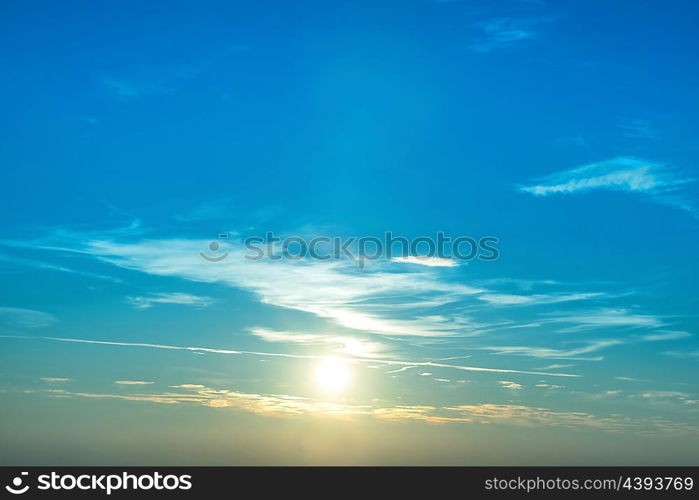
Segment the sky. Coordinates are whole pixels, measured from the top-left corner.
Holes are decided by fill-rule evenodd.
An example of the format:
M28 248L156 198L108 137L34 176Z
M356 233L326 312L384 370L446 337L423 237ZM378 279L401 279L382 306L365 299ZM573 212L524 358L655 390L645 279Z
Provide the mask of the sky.
M0 462L4 465L158 464L411 465L698 465L699 459L698 317L699 131L697 7L694 2L482 1L262 1L254 2L4 2L2 6L2 130L0 202ZM249 237L383 237L386 232L407 237L496 237L497 259L426 258L419 249L371 259L247 258Z

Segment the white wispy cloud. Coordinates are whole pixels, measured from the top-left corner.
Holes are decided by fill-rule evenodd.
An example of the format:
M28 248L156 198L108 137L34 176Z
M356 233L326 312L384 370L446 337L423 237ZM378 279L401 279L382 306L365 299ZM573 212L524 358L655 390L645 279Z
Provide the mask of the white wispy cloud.
M643 194L656 201L690 211L695 211L693 204L679 191L682 186L694 181L694 179L680 174L659 163L625 156L582 166L553 174L538 180L535 184L519 186L521 191L538 196L546 196L556 194L570 194L594 190L626 191Z
M189 346L177 346L171 345L82 339L51 337L28 337L0 335L0 338L29 339L36 339L59 342L66 342L113 346L170 350L229 355L246 355L260 357L268 357L317 360L325 358L319 355L309 355L224 349ZM489 373L509 373L563 377L576 377L580 375L574 374L538 371L533 371L449 364L431 361L415 361L379 358L367 358L347 356L346 360L358 363L379 364L398 367L407 366L442 368L463 371Z
M250 260L245 258L249 253L237 239L224 242L221 251L229 254L226 259L216 263L208 262L199 255L207 246L208 241L184 239L148 239L125 242L113 241L113 234L101 239L63 233L62 239L33 242L35 248L73 252L124 268L158 276L169 276L200 283L215 283L250 291L253 297L265 304L306 312L366 335L380 335L391 342L411 343L413 347L429 340L413 340L408 337L432 337L434 342L457 341L466 337L483 336L519 326L542 328L556 328L555 332L574 332L598 328L626 330L638 329L653 330L667 326L664 318L626 308L604 308L538 313L529 324L503 319L484 321L479 318L486 307L501 308L580 301L601 301L614 296L607 293L570 291L566 292L533 293L533 287L561 284L548 280L491 280L488 286L466 284L437 267L396 265L390 262L375 262L361 271L350 261L280 260ZM283 332L261 329L253 333L265 341L324 345L338 353L364 358L387 357L382 345L355 334L335 333ZM509 354L556 359L601 360L601 356L589 357L590 353L631 340L618 338L587 342L577 347L504 345L499 346L489 343L482 347L468 347L498 354ZM170 303L201 307L209 304L215 299L184 293L156 293L127 299L134 307L145 308ZM516 294L497 290L498 286L512 289L512 284L520 289ZM396 368L421 364L396 360ZM659 335L663 332L647 331L645 335ZM638 337L633 341L647 341Z
M392 267L385 262L372 262L370 267L359 271L353 262L346 260L320 261L308 259L298 260L246 260L250 253L237 238L221 243L220 251L228 256L220 262L208 262L199 256L207 247L208 241L181 239L142 240L123 244L109 239L91 239L75 236L63 244L34 242L35 246L53 250L74 251L128 269L161 276L174 276L196 282L219 283L250 291L263 303L306 312L334 321L341 326L369 333L397 336L420 336L435 337L481 335L494 324L477 320L463 314L465 303L483 297L482 301L498 306L590 300L603 297L599 292L572 292L545 294L507 294L480 286L468 285L443 275L439 266L407 266L403 269ZM163 294L151 296L130 298L130 303L137 307L146 308L156 303L186 303L203 307L202 301L183 295ZM431 312L439 307L440 313Z
M73 380L69 378L59 377L41 377L40 379L45 382L50 383L55 383L68 382Z
M699 358L699 350L688 350L682 351L675 350L671 351L666 351L662 353L668 356L680 358Z
M385 373L390 374L391 374L403 372L411 369L418 368L415 366L404 366L397 369L388 371Z
M622 123L617 126L621 129L624 136L629 138L638 139L658 139L658 135L657 132L648 120L629 120Z
M684 392L676 391L648 391L639 394L638 397L646 399L658 400L662 401L669 400L677 400L683 403L688 404L694 404L695 400L691 398L690 394ZM688 400L691 403L687 403Z
M481 346L472 348L490 351L496 354L520 355L543 358L594 361L602 361L602 356L590 357L582 356L611 347L642 342L669 341L687 338L693 336L687 332L681 331L658 330L653 333L595 340L585 342L579 347L568 349L559 349L547 347L523 346ZM574 324L571 326L557 329L557 333L568 333L600 328L619 328L628 330L645 329L653 330L664 325L662 319L655 316L636 313L625 309L600 309L592 311L571 313L544 313L555 318L549 321ZM568 365L553 364L539 369L557 369L572 366ZM665 354L676 355L675 352Z
M536 18L524 18L503 17L491 19L478 25L481 34L468 48L478 52L487 53L495 50L507 48L518 43L535 38L536 34L534 30L537 26L546 21L548 19Z
M513 390L518 390L523 388L523 385L520 384L512 381L501 380L496 382L502 386L502 387Z
M649 334L641 336L641 339L645 341L661 341L674 340L691 337L693 336L689 332L681 331L671 331L663 330L653 334Z
M584 355L591 353L613 346L625 343L618 339L605 339L586 342L580 347L569 349L558 349L546 347L520 346L485 346L477 347L474 349L486 350L501 355L515 355L535 357L540 358L581 360L592 361L599 361L603 359L602 357L581 357Z
M563 389L566 386L551 384L541 383L539 384L535 384L535 387L544 388L551 390Z
M595 292L593 293L566 293L544 294L518 295L520 294L488 293L479 295L478 299L494 305L536 305L585 300L603 297L605 293Z
M367 417L390 421L418 421L434 424L450 424L487 423L530 427L539 426L556 426L573 429L580 428L591 428L608 431L625 430L677 432L694 434L699 430L696 426L686 423L655 418L634 419L620 415L601 416L579 411L563 411L531 406L487 403L438 406L422 404L379 405L373 404L343 404L290 395L250 393L206 386L199 384L181 384L168 386L176 391L149 393L103 393L56 391L45 391L51 398L55 395L62 397L92 399L111 399L124 401L174 405L179 404L195 405L219 409L233 409L271 417L313 415L329 417L358 418Z
M139 309L147 309L152 307L157 304L172 304L185 305L200 308L211 305L214 301L211 297L203 296L198 296L186 293L174 292L176 293L156 293L145 296L130 296L126 299L129 304Z
M228 252L228 258L218 263L207 262L199 255L209 242L178 239L173 240L146 240L135 243L119 243L103 240L92 241L80 251L121 267L160 276L176 276L199 282L220 283L252 291L262 302L286 308L299 310L332 320L345 327L376 333L417 336L439 336L459 334L478 329L481 325L468 323L468 319L454 315L442 316L423 314L427 304L442 306L458 302L483 291L479 288L443 280L430 270L406 272L390 272L380 269L359 273L351 261L274 261L270 260L252 261L244 257L250 254L242 245L232 241L222 245L222 251ZM135 299L132 304L147 307L158 300Z
M0 254L0 261L13 265L23 266L32 268L80 275L85 277L110 281L117 283L122 283L121 279L107 275L74 269L60 264L56 264L33 259L28 259L20 257Z
M454 267L458 265L457 261L449 258L445 258L424 256L405 256L403 257L395 257L390 260L401 263L415 264L431 267Z
M155 383L151 381L126 380L116 380L115 379L114 384L127 386L142 385L149 385Z
M635 329L642 328L650 329L663 327L666 324L663 318L655 315L640 313L628 308L598 308L596 309L572 312L560 312L542 313L541 316L547 319L541 321L557 323L568 323L572 325L558 330L560 332L572 332L600 328L609 328L614 327Z
M535 369L544 371L547 370L554 370L566 368L574 366L575 365L569 364L554 364L556 363L548 365L538 368Z
M359 357L380 357L387 348L384 344L355 337L318 333L287 331L279 331L256 327L250 330L252 334L261 339L268 342L277 342L316 345L330 347L332 351L336 353Z
M101 78L101 83L104 89L120 101L131 101L146 96L172 93L182 82L192 79L200 73L201 69L196 66L184 64L144 68L140 71L122 76L116 76L108 75Z
M111 77L103 77L102 83L106 90L113 94L121 100L129 100L141 96L148 88L131 82Z
M13 307L0 307L0 324L7 326L21 328L38 328L47 327L53 325L57 322L57 318L52 314L40 311L29 309Z

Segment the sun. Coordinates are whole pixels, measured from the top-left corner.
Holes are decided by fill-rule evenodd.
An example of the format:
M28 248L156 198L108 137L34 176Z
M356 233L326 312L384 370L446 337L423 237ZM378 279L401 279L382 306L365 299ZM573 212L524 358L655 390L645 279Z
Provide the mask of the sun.
M315 380L318 386L322 389L329 392L337 392L345 388L349 384L351 376L349 369L345 361L335 358L325 358L316 366L315 373Z

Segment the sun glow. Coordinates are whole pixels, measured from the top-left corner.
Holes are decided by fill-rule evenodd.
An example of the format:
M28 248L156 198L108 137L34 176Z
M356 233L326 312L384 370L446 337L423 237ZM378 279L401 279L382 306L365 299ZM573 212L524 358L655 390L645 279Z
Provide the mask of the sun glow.
M336 392L345 388L350 383L350 371L347 366L346 362L336 358L326 358L317 365L315 371L315 379L318 386L324 390L330 392Z

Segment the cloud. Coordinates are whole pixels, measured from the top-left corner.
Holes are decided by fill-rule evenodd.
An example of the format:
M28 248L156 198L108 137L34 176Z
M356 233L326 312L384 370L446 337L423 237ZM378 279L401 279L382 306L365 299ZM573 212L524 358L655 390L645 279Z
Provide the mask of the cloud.
M48 383L59 383L72 381L73 380L69 378L55 377L41 377L41 380Z
M406 256L404 257L395 257L390 260L396 262L421 265L431 267L454 267L459 264L453 259L436 257L422 256Z
M388 374L398 373L412 369L417 368L416 366L403 366L403 367L393 370L385 372Z
M699 358L699 349L694 351L666 351L662 353L668 356L680 358Z
M68 342L115 346L157 349L229 355L247 355L261 357L271 357L297 359L311 359L316 360L325 358L323 356L265 352L185 346L177 346L158 344L137 343L51 337L21 337L0 335L0 338L11 338L38 339L59 342ZM389 366L415 366L439 368L472 372L495 373L510 373L564 377L579 377L575 374L517 370L512 369L454 365L429 361L413 361L392 359L349 357L343 358L349 361L360 363L381 364Z
M22 257L11 256L0 254L0 261L11 263L11 264L29 267L37 269L48 270L74 274L90 278L111 281L115 283L120 283L123 281L111 276L94 273L78 270L61 265L51 263L38 260L21 258Z
M116 380L115 379L114 384L127 386L140 385L149 385L155 383L153 382L148 381L128 380Z
M223 242L221 250L229 256L220 262L208 262L199 255L207 246L208 241L185 239L148 239L119 242L111 232L105 237L63 233L57 242L54 238L32 242L34 248L72 252L126 269L201 283L221 284L250 292L253 298L265 304L309 313L357 332L346 334L273 331L266 328L252 333L268 342L322 345L339 353L361 358L385 358L388 344L368 340L358 335L389 337L391 343L410 343L414 347L431 342L462 343L464 338L497 333L507 329L526 326L566 333L601 328L652 330L666 326L664 318L623 308L605 308L539 313L533 322L521 323L487 314L485 307L505 308L607 299L614 296L607 293L574 291L546 293L530 293L533 287L561 284L548 280L491 280L487 286L467 284L438 267L412 266L385 261L373 261L361 271L349 260L318 261L309 259L276 261L267 259L253 261L244 257L249 253L237 238ZM601 360L601 357L585 357L590 352L631 341L625 337L610 340L587 342L576 348L511 346L468 347L496 353L565 359ZM162 293L129 297L129 303L140 309L170 303L201 307L209 304L215 299L183 293ZM411 361L398 360L396 368L408 365L421 366ZM518 287L518 293L508 293L497 288L512 289ZM427 337L431 340L413 339L409 337ZM190 349L196 352L209 352L202 349Z
M490 293L479 295L478 299L494 305L530 305L549 304L574 301L587 300L594 298L603 297L604 293L594 292L596 293L568 293L546 294L518 295L514 294Z
M211 305L214 301L211 297L203 296L196 296L191 294L175 292L177 293L157 293L146 296L131 296L127 297L127 302L136 308L141 309L146 309L151 308L156 304L175 304L184 305L201 308Z
M131 101L145 96L167 94L172 93L182 82L192 79L200 73L199 67L182 64L179 65L143 68L138 72L125 76L114 77L110 75L102 77L101 82L104 89L119 101Z
M535 38L535 34L534 28L544 22L548 21L548 19L520 18L504 17L492 19L478 25L482 35L468 47L477 52L486 53L500 49L504 49L521 42Z
M612 346L622 344L623 341L616 339L607 339L587 342L581 347L570 349L557 349L545 347L517 346L487 346L475 347L475 349L488 350L500 355L513 355L528 356L540 358L561 359L568 359L594 361L599 361L604 358L598 357L581 357L582 355L591 353Z
M100 82L105 90L118 100L123 101L130 101L153 95L167 95L177 91L187 82L194 79L207 70L218 66L230 64L230 57L250 50L250 46L241 43L227 46L222 49L199 57L192 63L181 62L173 64L141 66L133 70L124 72L118 76L108 75L101 78Z
M145 89L129 82L110 77L103 77L102 83L106 89L117 97L122 100L126 100L138 97L144 93Z
M499 307L525 304L539 304L588 300L605 296L598 292L588 293L574 292L547 294L506 294L485 287L468 285L441 274L441 267L399 265L397 270L390 261L377 261L359 272L353 262L346 260L319 261L308 259L296 260L249 260L250 251L234 238L221 243L220 252L228 256L219 262L208 262L200 257L208 242L199 240L177 239L145 240L127 243L76 235L59 244L34 242L35 246L66 251L74 251L120 267L159 276L171 276L197 282L218 283L252 292L261 302L283 308L298 310L332 321L344 327L369 333L398 337L411 336L436 337L480 335L498 324L479 321L463 314L464 306L483 296L482 301ZM136 307L147 308L156 303L173 302L204 306L191 297L161 294L151 297L134 297L129 300Z
M502 387L513 390L518 390L523 388L523 385L520 384L512 381L508 381L500 380L501 381L497 381Z
M682 392L672 391L651 391L640 394L640 397L654 399L661 398L659 399L674 398L686 398L690 395Z
M622 123L618 126L622 131L623 135L628 138L639 139L657 139L658 137L657 133L650 122L646 120L631 120Z
M386 346L380 343L348 336L332 335L317 333L307 333L288 331L276 331L258 327L251 329L251 333L257 337L267 342L277 342L324 346L331 347L333 352L358 357L381 357L381 351L386 350Z
M649 391L640 394L636 397L653 400L659 403L680 403L684 405L690 405L699 404L699 400L692 398L690 394L684 392L674 391Z
M416 336L445 336L477 329L481 326L460 315L440 316L424 314L426 305L443 306L456 303L482 291L478 288L442 280L430 270L406 272L387 272L379 267L374 270L358 273L354 263L346 261L274 261L270 260L254 261L245 258L249 253L241 244L231 241L224 244L222 250L229 254L225 260L217 263L207 262L199 255L208 243L196 240L173 239L167 240L146 240L135 243L118 243L105 240L94 240L78 251L124 268L162 276L176 276L193 281L225 284L251 291L257 295L262 302L280 307L299 310L332 320L345 327L373 333ZM154 300L134 299L134 305L150 305Z
M535 387L544 388L551 390L553 390L565 388L565 386L559 385L541 383L540 384L536 384Z
M10 327L25 328L41 328L51 326L57 322L56 317L49 313L29 309L10 307L0 307L0 324Z
M649 314L642 314L626 308L600 308L590 310L574 312L562 312L542 313L541 316L546 317L541 321L557 323L570 323L574 325L557 330L560 332L567 333L592 329L616 327L636 329L637 328L644 328L648 329L661 327L665 325L663 318Z
M540 370L553 370L571 367L575 365L569 364L551 364L543 367L537 368L535 369Z
M566 411L557 411L545 408L516 405L503 405L490 403L446 406L437 406L421 404L386 406L335 403L288 395L248 393L226 389L219 389L196 384L188 384L180 386L170 386L181 390L176 392L121 394L60 391L60 396L90 399L110 399L171 405L182 404L198 405L219 410L232 409L272 417L317 416L345 418L373 418L395 422L416 421L433 424L496 424L529 427L549 427L554 426L572 429L589 428L606 431L625 429L641 431L665 431L695 434L699 429L694 425L658 419L633 419L619 415L603 417L584 412Z
M645 341L659 341L674 340L691 337L693 336L689 332L681 331L667 331L663 330L656 334L650 334L641 336L640 338Z
M581 347L570 349L557 349L546 347L518 346L484 346L472 347L473 349L488 350L500 355L517 355L556 359L565 359L595 361L601 361L603 357L580 357L584 355L614 346L642 342L675 340L690 337L689 332L660 330L660 333L637 335L632 335L622 338L609 338L584 342ZM647 315L633 314L625 310L599 310L592 312L562 316L553 321L579 323L574 326L556 330L565 333L597 328L619 327L636 329L641 328L655 328L664 324L656 317ZM565 365L553 364L539 369L558 369L573 365Z
M613 159L589 164L569 170L559 172L538 180L535 184L520 186L518 190L538 196L546 196L556 194L570 194L595 190L624 191L642 194L657 202L694 212L694 206L678 191L681 187L694 181L694 179L683 176L658 163L631 157L618 157Z

